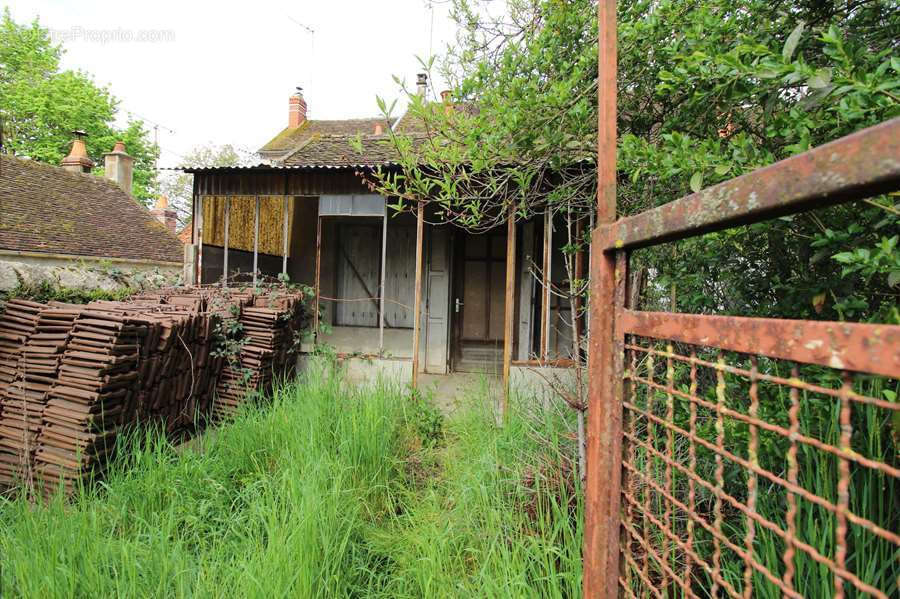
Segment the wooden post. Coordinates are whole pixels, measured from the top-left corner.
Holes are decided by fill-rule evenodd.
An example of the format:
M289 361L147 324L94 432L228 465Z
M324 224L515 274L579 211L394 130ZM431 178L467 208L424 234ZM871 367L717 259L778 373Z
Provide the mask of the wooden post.
M585 512L583 597L593 599L599 597L613 599L618 596L621 471L622 398L622 344L617 336L617 280L624 281L628 272L617 272L617 266L623 271L627 269L627 254L596 251L591 258L591 328L590 332L587 446L587 469L585 499ZM616 95L617 87L616 64L616 3L611 0L601 0L598 4L598 180L597 214L598 229L593 232L592 245L602 247L603 227L616 219Z
M319 334L320 290L321 257L322 235L322 217L317 215L316 246L315 273L315 291L314 314L314 340L317 344Z
M289 219L288 213L289 207L289 200L288 196L284 196L283 201L283 249L282 272L284 276L287 272L287 266L289 239L289 233L288 229Z
M225 201L224 224L224 241L223 264L223 287L227 288L228 280L229 243L230 211L231 197L227 195Z
M574 277L577 283L584 279L585 251L580 247L583 240L583 227L584 223L582 217L577 217L575 228L576 230L575 234L578 246L574 259ZM580 340L583 330L581 326L582 298L580 294L573 298L573 308L572 315L576 340ZM581 357L580 353L573 356L573 359L580 361ZM580 348L580 341L577 347Z
M379 317L379 351L383 354L384 348L384 335L386 283L386 260L387 238L387 208L385 204L382 227L381 271L380 276L381 283L380 288Z
M419 199L417 211L417 224L416 247L414 314L412 371L412 388L417 389L419 362L420 330L422 283L422 271L424 216L424 211L423 202Z
M500 414L501 422L505 420L507 412L510 389L510 374L513 345L513 330L515 306L514 297L515 292L516 236L515 205L510 204L507 222L507 240L504 327L503 370L503 393L500 408Z
M197 273L196 282L198 286L202 286L202 266L203 244L203 202L204 196L198 195L197 200L198 230L197 241L198 245L197 262Z
M550 289L551 281L550 277L551 261L551 243L552 219L550 211L545 214L544 226L542 274L542 281L541 328L540 361L546 361L549 356L550 307L551 294Z
M255 198L255 209L254 232L253 267L253 286L255 287L257 284L258 256L259 225L260 207L260 199L258 195Z

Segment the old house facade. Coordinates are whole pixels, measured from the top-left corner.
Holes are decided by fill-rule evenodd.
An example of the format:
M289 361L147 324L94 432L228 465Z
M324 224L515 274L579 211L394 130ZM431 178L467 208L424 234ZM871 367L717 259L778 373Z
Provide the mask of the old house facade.
M391 200L371 193L364 181L371 170L395 168L387 129L403 130L405 120L359 119L336 121L306 120L306 102L299 93L290 97L288 126L258 152L270 162L250 167L187 168L194 176L193 246L196 252L194 268L202 284L245 280L282 273L314 290L320 313L315 339L333 346L339 354L363 356L375 361L400 363L403 370L437 374L456 372L499 373L507 368L541 365L565 365L572 357L569 302L550 292L549 281L561 286L567 275L562 261L563 236L553 236L553 224L544 217L513 224L511 241L507 225L478 235L442 223L435 209L426 204L419 218L412 212L395 213L389 206ZM417 256L421 256L421 269L417 272ZM513 317L510 331L506 315Z

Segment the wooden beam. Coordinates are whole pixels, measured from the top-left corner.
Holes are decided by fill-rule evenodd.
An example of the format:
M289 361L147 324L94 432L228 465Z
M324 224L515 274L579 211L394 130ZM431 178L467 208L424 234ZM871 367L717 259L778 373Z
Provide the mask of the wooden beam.
M317 215L316 244L315 271L315 291L314 314L314 342L318 342L320 311L320 284L321 262L322 232L322 217Z
M254 288L257 284L258 258L259 225L260 209L260 199L258 195L255 198L254 229L253 264L253 282Z
M515 307L514 294L515 296L516 237L515 204L512 204L509 208L507 224L506 272L505 293L504 332L503 365L503 393L500 408L500 420L504 421L507 413L510 390L510 375L514 337L513 328Z
M289 233L288 228L289 218L288 214L289 206L289 199L286 194L283 199L283 249L282 272L283 275L287 273L287 266L289 239Z
M550 277L551 261L551 246L552 218L550 212L546 212L544 220L542 266L542 282L541 291L542 295L541 310L541 328L540 351L540 359L545 360L549 359L550 302L551 296L550 289L551 281Z
M627 254L621 251L613 253L598 251L591 256L591 320L589 362L588 422L587 426L583 595L587 599L603 598L612 599L618 598L620 521L622 406L622 341L617 336L616 314L620 309L616 301L624 301L624 282L627 276ZM598 4L598 158L597 221L600 227L592 233L592 244L600 248L603 225L614 222L616 215L616 98L617 88L616 1L602 0Z
M412 372L412 388L417 389L419 362L420 333L422 284L422 276L423 266L422 262L423 252L424 210L424 204L421 200L418 203L417 218L415 280L414 313Z
M383 354L384 348L385 303L386 287L386 260L387 238L387 226L388 222L387 215L387 208L385 204L384 214L382 224L382 236L380 286L379 328L379 351Z
M201 195L197 196L198 216L198 230L197 241L198 245L197 262L197 273L196 282L198 286L202 284L202 266L203 244L203 202L204 196Z
M583 240L583 227L584 223L583 218L579 216L576 220L575 227L575 234L577 241L577 250L574 259L574 277L577 284L584 279L585 252L581 245ZM580 293L574 297L572 302L573 306L572 318L573 318L575 341L577 342L575 347L576 351L580 352L580 341L583 330L581 326L582 318L582 298ZM573 355L573 360L580 361L581 358L580 353Z
M227 287L228 283L229 234L230 222L230 212L231 196L226 196L224 218L224 242L223 265L223 287Z

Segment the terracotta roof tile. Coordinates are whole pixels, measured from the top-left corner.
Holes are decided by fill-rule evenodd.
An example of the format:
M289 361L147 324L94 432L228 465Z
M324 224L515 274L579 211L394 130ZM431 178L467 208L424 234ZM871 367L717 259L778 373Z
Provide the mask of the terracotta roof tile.
M94 175L69 172L59 167L0 154L0 249L69 254L85 256L179 262L183 260L182 244L141 205L112 182Z

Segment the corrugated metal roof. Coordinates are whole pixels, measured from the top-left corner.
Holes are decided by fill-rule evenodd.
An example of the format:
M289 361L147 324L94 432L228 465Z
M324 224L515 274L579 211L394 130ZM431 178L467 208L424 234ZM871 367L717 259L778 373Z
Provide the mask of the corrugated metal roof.
M365 169L381 166L398 166L397 162L369 163L360 162L330 165L326 164L294 164L290 165L261 163L255 165L212 167L201 167L181 166L161 170L174 170L197 174L212 173L239 172L298 171L332 171Z

